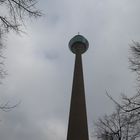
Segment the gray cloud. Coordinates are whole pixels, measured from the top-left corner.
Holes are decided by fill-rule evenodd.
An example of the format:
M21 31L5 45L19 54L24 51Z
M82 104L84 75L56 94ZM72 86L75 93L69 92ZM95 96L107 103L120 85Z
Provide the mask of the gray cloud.
M83 59L85 82L86 96L87 102L88 118L90 133L92 132L93 121L105 113L110 113L114 107L110 100L106 97L105 92L107 89L114 98L119 99L120 92L123 92L129 95L135 94L135 78L128 68L129 45L133 39L134 40L139 41L140 27L139 29L140 22L139 15L140 11L139 6L140 2L137 0L133 1L121 0L116 1L108 0L105 1L101 0L75 0L67 1L61 0L58 2L51 0L46 1L40 1L40 6L46 13L46 17L44 17L35 22L29 23L27 28L28 32L27 36L22 35L22 38L11 33L8 38L7 48L4 54L7 56L6 65L9 74L0 89L1 91L1 100L4 101L10 100L12 104L20 99L22 101L20 105L12 111L8 113L1 112L0 137L3 140L33 140L45 140L66 139L68 119L69 107L71 92L74 63L74 55L68 50L68 42L73 36L79 32L89 40L90 46L89 50L83 55Z

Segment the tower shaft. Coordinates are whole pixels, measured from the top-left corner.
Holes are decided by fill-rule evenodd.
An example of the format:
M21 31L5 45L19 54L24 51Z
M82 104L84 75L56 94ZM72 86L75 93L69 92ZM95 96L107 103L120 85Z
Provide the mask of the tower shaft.
M82 61L82 57L81 53L76 53L75 60L75 66L74 70L73 83L71 99L70 111L69 118L68 131L67 136L67 140L89 140L88 131L87 119L86 106L85 96L84 81L83 74Z

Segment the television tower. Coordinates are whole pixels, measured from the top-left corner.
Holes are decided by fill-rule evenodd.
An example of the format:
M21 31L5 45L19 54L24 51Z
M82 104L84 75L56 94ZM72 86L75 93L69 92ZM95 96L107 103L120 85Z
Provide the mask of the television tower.
M69 116L69 120L67 136L67 140L89 140L88 129L87 119L86 106L85 96L84 81L83 75L82 60L82 55L88 48L89 44L86 38L85 38L79 34L75 36L70 40L69 45L70 50L75 54L75 64L73 80L72 92L71 99L70 111Z

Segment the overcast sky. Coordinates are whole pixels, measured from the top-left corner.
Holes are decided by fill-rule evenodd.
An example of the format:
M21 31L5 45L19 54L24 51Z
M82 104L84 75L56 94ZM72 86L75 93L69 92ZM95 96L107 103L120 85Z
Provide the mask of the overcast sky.
M110 100L106 97L105 93L106 89L116 100L119 100L120 94L124 93L130 96L135 95L136 81L135 82L136 76L129 69L128 57L130 57L130 49L129 45L132 44L132 40L136 41L140 41L140 7L140 0L58 0L40 0L37 6L44 12L45 16L37 20L28 21L26 29L27 35L18 36L12 33L10 33L7 39L7 48L3 51L6 57L5 66L9 74L3 81L3 83L0 87L0 98L1 103L8 101L12 104L22 101L18 107L7 113L0 111L0 140L66 140L70 102L71 90L72 86L74 63L74 55L69 51L68 44L69 40L79 32L88 39L90 45L88 51L83 56L84 76L86 95L88 118L89 133L92 134L94 126L93 122L106 113L111 113L115 107ZM91 140L96 138L90 137Z

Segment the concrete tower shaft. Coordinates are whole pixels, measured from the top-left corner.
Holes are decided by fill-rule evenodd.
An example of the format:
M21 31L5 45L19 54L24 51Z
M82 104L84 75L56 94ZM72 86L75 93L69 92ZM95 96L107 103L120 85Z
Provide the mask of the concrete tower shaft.
M69 46L72 51L72 52L76 54L75 57L75 63L73 81L72 91L71 100L70 111L69 118L68 131L67 136L67 140L89 140L88 131L87 119L86 106L85 96L84 81L83 75L82 60L82 53L83 53L87 50L88 46L85 42L79 41L77 41L77 40L71 43L72 39L69 44ZM83 40L85 41L85 38L82 37ZM73 39L75 39L74 37Z

